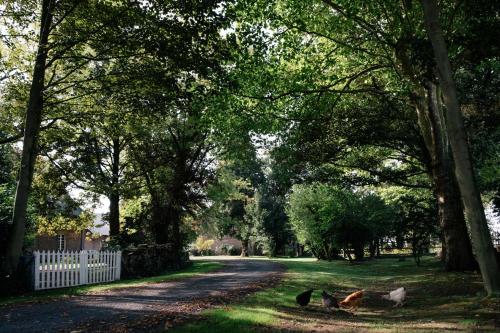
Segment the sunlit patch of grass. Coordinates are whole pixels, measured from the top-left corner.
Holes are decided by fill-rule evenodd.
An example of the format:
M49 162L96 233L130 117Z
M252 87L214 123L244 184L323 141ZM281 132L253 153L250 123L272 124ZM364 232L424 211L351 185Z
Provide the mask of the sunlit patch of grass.
M482 287L480 276L474 273L447 273L442 271L439 262L433 258L424 258L420 267L416 266L412 260L400 262L396 258L371 260L357 265L339 261L330 262L296 259L275 259L289 268L281 285L254 294L234 306L202 312L198 321L173 329L175 333L192 332L260 332L280 331L307 332L311 331L340 332L469 332L475 331L488 332L495 332L496 318L500 318L500 305L495 301L482 301ZM321 290L327 290L340 298L359 288L367 290L364 302L356 316L342 315L338 313L330 313L321 306ZM381 295L400 286L405 286L408 291L407 304L402 308L392 308L393 303L381 299ZM309 288L315 288L310 306L303 308L298 307L295 303L295 295Z
M149 283L156 283L177 280L191 277L203 274L223 267L223 264L216 262L195 262L187 268L177 271L168 272L164 274L156 276L136 279L121 280L109 283L91 285L87 285L65 288L34 292L18 296L0 298L0 306L18 303L38 301L42 301L58 297L81 295L91 293L99 292L111 289L133 287L139 287Z
M210 310L204 313L204 318L210 318L209 322L198 321L194 323L188 324L182 327L182 332L205 332L209 333L230 332L254 332L260 326L268 326L272 325L274 320L278 315L277 311L267 308L256 307L236 306L235 307L215 309L216 310Z

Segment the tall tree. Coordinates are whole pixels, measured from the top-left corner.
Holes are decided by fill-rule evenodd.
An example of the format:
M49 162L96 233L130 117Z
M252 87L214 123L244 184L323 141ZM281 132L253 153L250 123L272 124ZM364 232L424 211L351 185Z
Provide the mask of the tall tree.
M155 124L151 123L137 129L137 139L131 145L130 154L142 178L151 200L152 217L151 224L151 231L157 244L173 243L176 250L181 250L183 243L181 232L181 223L186 214L194 214L198 206L203 206L204 188L211 172L210 167L212 160L209 155L215 146L211 143L206 130L200 127L200 119L195 116L186 116L186 111L173 108L172 113L184 113L183 116L170 118L161 123L156 117Z
M410 6L401 12L401 3L383 1L353 4L346 1L331 1L325 0L311 5L300 2L285 2L277 1L270 4L261 4L260 10L265 12L265 16L273 19L260 21L254 13L260 6L252 4L245 8L253 16L243 30L255 46L256 54L262 54L261 60L250 60L258 65L251 75L255 81L247 80L245 95L273 102L286 111L281 115L292 121L300 121L301 115L297 112L304 104L300 96L312 95L317 97L308 99L308 103L323 104L329 95L329 110L334 110L350 95L365 99L370 96L385 99L403 100L408 105L425 106L425 121L418 122L423 139L434 128L440 136L425 140L420 139L425 145L422 157L434 179L433 186L440 209L440 220L446 234L445 243L450 241L450 246L445 246L448 252L446 266L450 270L473 269L475 265L461 205L456 194L456 181L452 171L453 163L446 137L440 124L443 115L437 114L430 117L428 112L441 110L440 105L434 105L432 97L427 88L434 84L432 71L434 67L428 56L429 52L428 42L423 38L415 8ZM365 114L353 112L348 119L363 119ZM315 116L308 112L302 119L309 121ZM256 31L255 25L267 26L267 30ZM380 16L387 22L380 25ZM446 157L446 163L442 163L441 157Z
M12 225L9 235L7 251L7 264L6 271L11 273L16 271L19 258L21 254L25 230L25 224L29 193L31 188L32 181L35 162L37 154L37 143L42 116L43 104L43 95L48 53L49 51L48 39L50 31L53 27L53 12L55 3L51 0L43 0L41 9L39 38L28 105L26 114L24 130L23 149L13 210Z
M124 175L128 165L124 158L126 149L131 139L127 125L128 114L115 103L111 96L102 96L90 99L92 103L90 107L85 106L79 118L60 125L56 129L46 131L43 146L42 154L50 160L60 173L62 177L69 185L96 195L101 195L107 197L109 201L109 213L107 218L109 223L110 231L109 235L113 237L120 234L120 219L119 206L121 197L126 193L131 182L126 182Z
M78 87L94 79L91 63L112 57L109 50L121 43L118 32L124 31L115 28L117 13L121 13L121 22L127 22L128 7L112 5L101 2L61 1L43 0L39 11L35 8L33 12L25 13L20 5L12 3L9 8L13 11L20 10L19 15L13 15L14 19L21 17L25 20L27 15L38 20L39 31L29 96L26 101L28 105L20 132L3 139L2 143L11 142L23 137L22 161L20 167L13 212L12 227L9 233L6 272L12 272L16 270L18 258L21 253L27 204L32 182L36 157L38 153L37 145L41 129L47 128L64 118L70 117L66 109L74 101L80 98L76 93ZM58 115L50 120L48 109ZM49 125L40 126L48 117L50 121Z
M438 70L438 75L447 112L446 116L447 132L449 136L455 163L455 172L465 208L466 215L470 224L473 242L486 289L489 295L500 296L500 269L495 251L493 247L479 191L476 183L470 156L468 141L463 119L458 100L457 93L443 33L439 19L439 9L435 0L422 0L424 12L424 20L428 36L432 44Z

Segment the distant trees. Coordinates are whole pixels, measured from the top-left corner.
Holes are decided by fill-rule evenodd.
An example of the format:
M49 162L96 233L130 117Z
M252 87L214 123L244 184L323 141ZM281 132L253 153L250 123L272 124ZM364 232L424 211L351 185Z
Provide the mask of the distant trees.
M438 238L440 233L436 219L436 208L429 191L415 189L410 191L401 187L389 186L374 188L369 193L358 188L357 192L348 188L317 182L308 184L294 185L290 194L287 210L292 227L299 241L304 244L317 258L330 260L339 257L340 251L350 260L363 260L366 251L373 257L380 254L386 247L395 248L401 248L407 243L411 249L416 262L420 264L420 258L431 246L431 240Z
M330 260L337 258L341 249L351 261L353 255L356 260L363 260L365 248L373 242L378 242L382 238L390 235L396 214L391 214L391 208L385 204L381 199L372 194L365 195L335 186L319 183L313 183L308 185L293 185L287 211L289 215L291 224L300 242L304 243L317 258Z
M377 193L384 202L391 207L392 218L394 222L388 231L388 235L396 239L397 242L406 241L411 247L413 255L417 264L420 264L420 257L428 250L431 245L431 240L438 239L443 236L442 232L436 218L437 207L434 199L432 193L423 189L406 189L401 187L391 186L388 186L377 189Z
M227 235L237 238L242 242L242 247L241 256L245 257L249 255L249 250L250 242L258 234L262 220L262 214L256 194L256 190L252 186L252 182L242 175L246 173L242 170L238 177L235 165L228 161L223 161L216 173L216 177L208 189L208 200L210 200L210 207L203 211L201 218L203 222L203 228L209 233L217 237L221 237Z

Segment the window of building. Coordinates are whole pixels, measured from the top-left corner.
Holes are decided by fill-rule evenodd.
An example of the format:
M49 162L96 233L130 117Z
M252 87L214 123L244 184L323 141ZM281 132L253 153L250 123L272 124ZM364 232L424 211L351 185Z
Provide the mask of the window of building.
M60 251L64 251L65 249L66 242L65 241L65 235L58 235L57 238L58 250Z

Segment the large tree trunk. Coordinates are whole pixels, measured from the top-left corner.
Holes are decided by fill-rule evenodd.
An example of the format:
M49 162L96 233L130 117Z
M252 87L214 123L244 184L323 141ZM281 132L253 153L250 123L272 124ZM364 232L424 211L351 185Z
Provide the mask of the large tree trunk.
M428 36L432 45L438 70L438 76L443 93L443 97L447 110L447 128L455 164L455 174L463 200L466 216L470 225L472 240L483 278L486 291L490 295L500 295L500 269L489 231L479 191L475 180L463 118L457 96L450 63L443 33L439 21L439 14L436 0L422 0L424 11L424 20Z
M110 205L109 220L110 232L110 236L115 236L119 235L120 231L119 214L119 208L120 192L119 188L120 156L120 150L121 152L120 141L118 137L113 139L112 167L111 192L109 196Z
M160 205L153 205L152 224L152 231L155 243L160 244L172 243L176 251L180 251L182 247L182 240L180 232L180 219L181 215L178 209L171 203L170 204Z
M456 179L453 173L453 158L447 133L445 117L438 96L438 86L427 78L417 74L408 54L410 46L408 45L407 38L402 38L396 47L396 54L400 68L406 77L412 81L415 87L411 97L416 107L418 122L424 144L424 149L428 154L425 159L428 172L432 180L434 191L438 205L439 213L438 217L443 234L442 238L443 244L442 259L447 270L469 270L476 265L472 251L463 213L463 207L457 204L458 193Z
M42 5L42 12L40 26L40 33L37 52L24 127L23 149L22 153L13 211L12 226L10 230L7 248L7 271L11 273L16 271L19 259L22 253L22 248L25 232L26 215L29 195L31 190L35 162L37 155L37 143L42 117L44 82L48 50L48 38L52 22L52 13L54 1L48 0L43 0Z
M470 241L464 217L462 204L457 185L450 168L435 168L433 171L435 179L435 192L438 202L439 220L441 229L443 233L444 247L443 258L445 270L450 271L457 271L474 270L478 268L477 263L473 255Z
M153 203L152 212L152 232L154 240L156 244L164 244L168 243L169 239L169 220L168 207L159 204Z
M453 162L446 133L446 127L442 110L439 106L437 85L427 80L425 90L415 94L419 125L429 154L430 161L428 165L429 172L432 176L434 192L437 200L440 226L443 233L444 248L443 259L446 271L454 271L473 270L477 268L466 226L457 185L453 172Z
M115 192L117 191L112 191L108 198L109 198L110 203L109 208L109 225L110 229L109 234L111 236L115 236L119 235L120 231L119 218L119 202L120 198L119 193Z
M172 226L172 231L173 243L175 251L179 251L179 254L182 249L182 237L180 231L181 215L179 210L180 209L174 206L171 206L169 210L169 215L170 223Z

